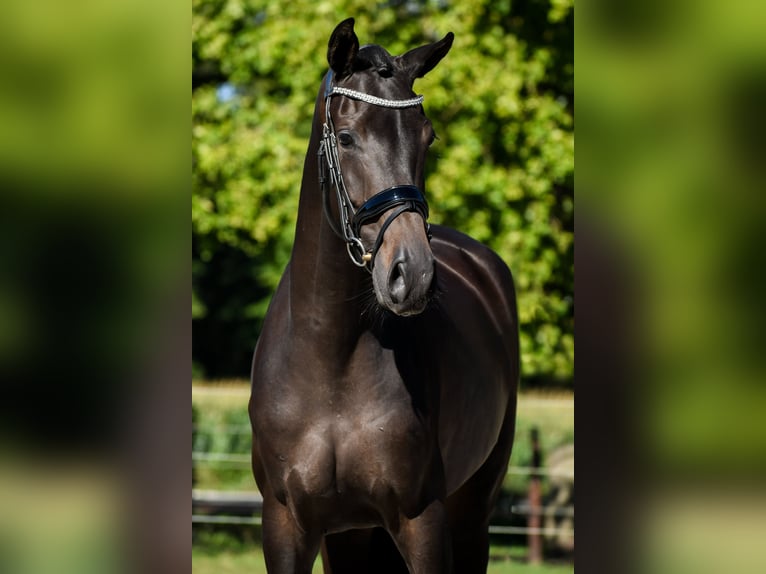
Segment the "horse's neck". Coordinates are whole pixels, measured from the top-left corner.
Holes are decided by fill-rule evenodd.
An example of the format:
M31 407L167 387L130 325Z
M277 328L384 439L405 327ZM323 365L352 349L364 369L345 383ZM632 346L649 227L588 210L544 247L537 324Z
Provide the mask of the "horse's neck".
M325 218L322 206L322 192L319 185L317 166L317 138L312 136L305 162L294 245L290 265L290 300L291 318L295 328L302 329L317 345L334 346L336 352L343 352L345 347L352 351L362 330L362 307L366 299L363 294L365 290L366 272L354 266L348 255L344 244L334 233Z

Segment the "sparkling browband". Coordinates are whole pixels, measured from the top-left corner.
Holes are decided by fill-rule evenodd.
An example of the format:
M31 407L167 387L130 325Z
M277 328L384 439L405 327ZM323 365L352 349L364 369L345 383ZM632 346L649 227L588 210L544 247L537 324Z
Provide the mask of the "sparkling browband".
M337 94L378 106L392 108L402 108L413 107L422 104L425 96L421 95L407 100L390 100L370 95L345 88L335 86L326 95L331 96Z

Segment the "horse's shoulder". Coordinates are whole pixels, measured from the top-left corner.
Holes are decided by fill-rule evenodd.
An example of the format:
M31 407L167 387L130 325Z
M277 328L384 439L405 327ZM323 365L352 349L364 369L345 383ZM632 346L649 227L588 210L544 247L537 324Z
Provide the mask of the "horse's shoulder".
M433 236L431 244L434 254L439 265L454 271L457 276L467 281L480 278L491 282L503 293L512 294L514 290L513 278L509 267L498 254L488 247L469 236L452 228L432 224L431 228Z

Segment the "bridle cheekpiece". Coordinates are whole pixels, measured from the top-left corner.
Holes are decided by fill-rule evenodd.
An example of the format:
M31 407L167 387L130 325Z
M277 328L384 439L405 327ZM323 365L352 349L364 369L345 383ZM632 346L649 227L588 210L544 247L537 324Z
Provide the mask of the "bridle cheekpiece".
M385 231L398 216L406 212L417 212L423 217L427 236L430 241L430 234L427 220L429 211L427 202L422 192L414 185L398 185L377 193L356 210L353 206L341 172L335 131L330 112L331 96L343 96L381 107L402 109L421 105L424 99L422 95L410 99L400 100L389 100L353 90L332 85L333 73L331 69L327 75L325 90L325 121L318 154L320 170L319 179L323 194L323 202L325 215L333 231L345 242L349 256L354 264L372 271L376 254L382 243ZM360 236L362 226L378 220L386 211L397 208L386 220L381 227L374 245L370 252L365 249ZM330 182L335 188L340 219L340 228L333 219L329 206L328 180L327 175L328 170Z

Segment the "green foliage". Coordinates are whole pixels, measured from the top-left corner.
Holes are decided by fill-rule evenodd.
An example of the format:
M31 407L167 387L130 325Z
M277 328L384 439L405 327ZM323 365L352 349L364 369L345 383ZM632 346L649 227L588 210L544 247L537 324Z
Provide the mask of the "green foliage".
M374 5L356 0L333 2L298 0L288 3L265 0L193 0L192 201L195 344L206 330L235 333L224 345L241 349L228 367L219 365L200 344L194 355L214 375L245 374L262 316L291 251L303 163L316 95L326 67L326 46L330 33L340 20L354 15L361 43L379 43L395 55L454 31L456 38L451 52L427 77L417 81L415 90L426 95L425 107L439 137L429 161L426 191L432 211L431 221L456 227L495 249L508 263L516 278L520 318L522 366L525 379L571 383L573 375L573 195L574 161L573 110L573 4L571 0L529 0L522 2L395 1Z
M249 455L251 451L252 439L246 403L246 399L234 403L211 400L203 401L193 397L192 410L193 431L192 438L192 451L198 453L223 453L235 455ZM197 461L194 466L193 483L195 487L208 488L242 489L250 490L254 484L249 462L233 461Z

